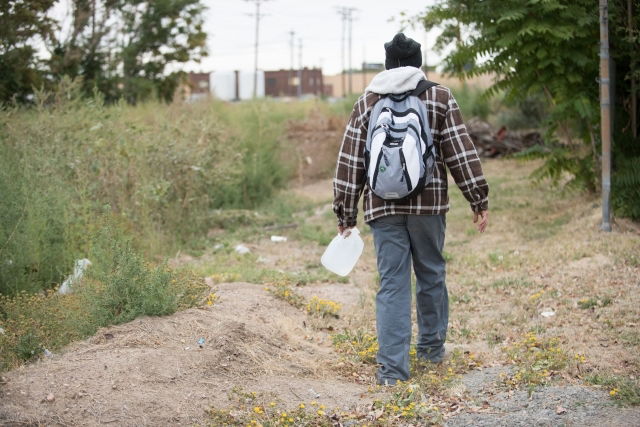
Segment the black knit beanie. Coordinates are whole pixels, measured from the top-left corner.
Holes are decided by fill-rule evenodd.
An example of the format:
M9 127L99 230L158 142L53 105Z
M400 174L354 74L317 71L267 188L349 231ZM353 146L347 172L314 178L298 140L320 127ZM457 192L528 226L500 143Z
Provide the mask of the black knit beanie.
M421 44L412 39L406 37L403 33L399 33L394 36L392 41L384 44L386 53L385 64L386 70L403 66L411 66L420 68L422 64Z

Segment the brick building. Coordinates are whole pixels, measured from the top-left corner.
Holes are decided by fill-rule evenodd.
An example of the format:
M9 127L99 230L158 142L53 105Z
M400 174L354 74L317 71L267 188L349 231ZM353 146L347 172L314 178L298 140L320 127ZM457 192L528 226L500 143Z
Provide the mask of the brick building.
M331 94L331 88L325 85L321 69L316 68L310 69L305 67L301 70L288 70L264 71L265 85L265 95L275 97L284 97L288 96L293 97L300 95L312 95L319 96ZM299 92L299 84L300 80L302 84Z

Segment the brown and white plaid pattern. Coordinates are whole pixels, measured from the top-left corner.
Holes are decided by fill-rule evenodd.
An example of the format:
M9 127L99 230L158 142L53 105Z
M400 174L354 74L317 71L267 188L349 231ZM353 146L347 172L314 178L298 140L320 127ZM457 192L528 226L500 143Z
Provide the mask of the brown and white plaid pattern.
M366 184L365 159L364 155L367 133L367 127L373 106L380 99L380 95L366 91L356 102L345 131L337 163L336 173L334 179L334 199L333 208L338 218L339 225L350 227L356 225L358 199L364 190L365 223L383 216L397 214L433 215L446 213L449 209L446 166L475 213L488 208L488 185L483 175L481 164L474 145L468 134L457 104L449 89L442 86L434 86L421 96L425 101L436 153L436 166L432 180L419 195L405 202L392 203L384 201L372 193Z

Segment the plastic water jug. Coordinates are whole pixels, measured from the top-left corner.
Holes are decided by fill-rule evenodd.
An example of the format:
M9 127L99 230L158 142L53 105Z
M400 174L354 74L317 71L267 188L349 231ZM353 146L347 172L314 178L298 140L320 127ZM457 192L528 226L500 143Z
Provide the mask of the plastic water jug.
M322 265L330 271L341 276L347 276L352 270L362 253L364 247L364 243L360 236L359 230L355 227L350 229L350 234L346 237L343 235L339 234L334 238L326 249L321 259Z

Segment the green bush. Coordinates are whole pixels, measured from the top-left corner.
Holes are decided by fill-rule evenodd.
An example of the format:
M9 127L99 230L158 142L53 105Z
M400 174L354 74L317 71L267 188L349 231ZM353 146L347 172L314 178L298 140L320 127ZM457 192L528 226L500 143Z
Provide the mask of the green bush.
M623 158L618 160L612 178L612 190L611 194L612 200L612 205L616 213L621 216L628 217L636 221L640 221L640 157Z
M177 311L179 287L175 286L177 280L172 272L163 266L155 266L148 263L133 248L130 240L117 235L112 228L108 227L100 231L95 240L96 244L90 253L90 259L95 259L94 263L88 270L88 281L81 289L82 294L88 301L92 316L100 325L115 324L129 321L140 315L165 315Z
M510 129L533 129L542 128L547 117L548 109L544 97L541 95L534 95L521 99L512 100L507 98L503 99L503 107L496 120L498 125L503 125Z
M492 107L489 98L484 95L484 89L463 84L460 88L452 88L452 92L458 104L464 118L468 120L472 117L476 117L486 121L491 113Z

